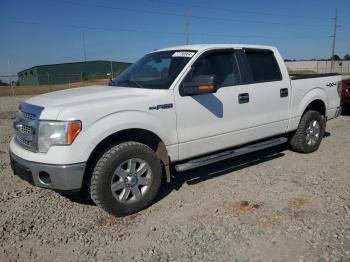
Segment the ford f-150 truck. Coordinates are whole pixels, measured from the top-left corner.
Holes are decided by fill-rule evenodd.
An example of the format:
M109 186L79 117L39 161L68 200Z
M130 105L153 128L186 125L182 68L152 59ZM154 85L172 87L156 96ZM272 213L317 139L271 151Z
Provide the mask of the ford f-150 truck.
M20 104L14 125L16 132L10 143L10 157L13 173L37 186L62 191L77 191L86 188L96 205L117 216L124 216L140 210L151 204L160 189L162 180L170 181L170 165L179 172L284 143L289 141L292 149L302 153L310 153L318 149L324 134L327 121L340 115L341 76L335 74L290 76L282 58L276 48L267 46L231 45L188 45L156 50L146 55L113 80L110 86L94 86L55 92L32 97Z

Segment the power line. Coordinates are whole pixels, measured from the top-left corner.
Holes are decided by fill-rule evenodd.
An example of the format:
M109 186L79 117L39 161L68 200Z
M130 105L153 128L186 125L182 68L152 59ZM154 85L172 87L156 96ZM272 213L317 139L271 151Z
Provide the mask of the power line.
M0 22L10 23L14 23L30 25L46 26L51 27L65 28L84 29L90 30L105 31L117 31L126 32L143 33L160 34L177 35L181 35L184 33L174 33L163 31L140 30L138 29L128 29L112 27L95 27L80 25L66 24L48 23L36 22L30 21L18 20L0 19Z
M236 12L248 14L259 15L271 17L272 16L284 17L297 18L301 18L314 19L321 20L328 19L328 17L317 17L301 16L286 14L276 13L264 12L250 11L239 9L221 8L213 6L209 6L193 4L183 3L176 2L163 0L159 1L155 0L148 0L152 2L158 1L156 2L163 4L168 4L181 6L185 6L197 8L212 10L214 10L231 13Z
M12 75L14 74L10 75L0 75L0 78L4 78L13 77L17 77L17 75Z
M220 17L201 16L195 15L191 15L190 18L194 19L207 20L226 21L238 23L251 24L264 24L280 26L284 26L317 27L329 27L329 25L323 24L325 25L314 24L292 23L288 23L274 22L259 20L249 20L235 19ZM119 10L129 12L135 12L149 14L153 14L169 16L184 17L184 14L168 12L153 11L141 9L118 7L108 5L104 5L92 3L79 3L72 1L65 1L49 0L52 2L62 4L67 4L79 6L84 6L98 8L102 8L110 10Z
M112 27L94 27L82 25L67 24L47 23L38 22L32 21L16 20L0 19L0 22L11 23L40 26L51 27L63 28L80 29L92 30L103 31L118 31L122 32L145 33L149 34L172 35L176 35L180 36L184 34L180 32L159 31L145 30L135 29L131 29ZM267 38L276 39L307 39L322 38L326 38L323 36L278 36L256 35L238 35L222 34L200 33L192 33L191 36L214 36L223 37L246 38L260 38L269 39Z
M346 26L342 26L342 29L349 30L350 30L350 27Z

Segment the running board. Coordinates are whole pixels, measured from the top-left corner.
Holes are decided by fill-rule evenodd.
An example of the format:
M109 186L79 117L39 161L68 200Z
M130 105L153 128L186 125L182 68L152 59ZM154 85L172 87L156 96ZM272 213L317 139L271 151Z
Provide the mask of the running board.
M279 137L281 138L277 138L261 142L255 144L251 144L244 147L233 150L229 150L211 155L189 161L185 163L179 164L175 166L176 171L180 172L195 168L202 166L208 165L216 162L228 159L234 157L250 153L275 146L286 143L288 139L284 137Z

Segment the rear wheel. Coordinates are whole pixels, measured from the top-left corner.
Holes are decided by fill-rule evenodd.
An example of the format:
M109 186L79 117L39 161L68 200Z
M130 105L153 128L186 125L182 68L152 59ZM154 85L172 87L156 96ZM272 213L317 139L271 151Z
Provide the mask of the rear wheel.
M325 120L323 116L319 112L311 110L305 113L302 117L300 122L298 128L291 138L290 143L294 151L302 153L310 153L316 151L319 147L325 132Z
M90 194L92 199L99 207L112 214L118 216L123 216L131 214L145 208L151 204L158 192L161 184L162 176L162 171L160 161L152 149L143 144L135 142L124 142L111 148L104 153L95 166L91 179L90 188Z

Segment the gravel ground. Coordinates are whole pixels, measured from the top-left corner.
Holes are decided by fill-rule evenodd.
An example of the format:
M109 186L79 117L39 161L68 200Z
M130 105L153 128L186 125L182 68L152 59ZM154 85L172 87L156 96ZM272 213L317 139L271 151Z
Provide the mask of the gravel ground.
M286 146L264 151L242 158L225 161L210 166L175 175L172 185L164 185L159 199L148 209L126 218L113 218L77 194L68 198L51 191L33 187L12 175L9 164L8 143L13 132L11 127L19 101L26 97L0 97L0 261L203 261L350 261L350 160L350 113L328 123L327 131L331 134L324 139L319 150L312 154L304 155L291 152Z

